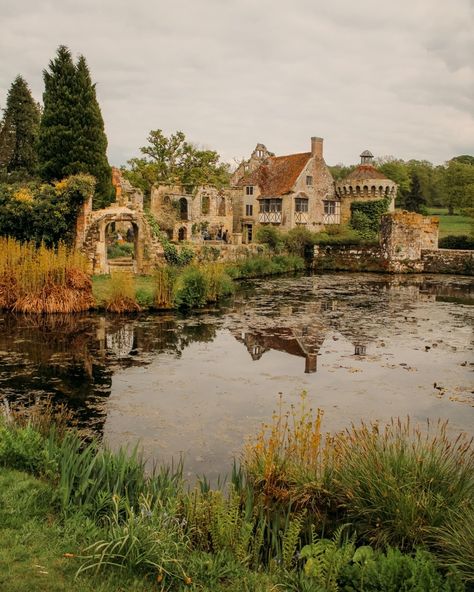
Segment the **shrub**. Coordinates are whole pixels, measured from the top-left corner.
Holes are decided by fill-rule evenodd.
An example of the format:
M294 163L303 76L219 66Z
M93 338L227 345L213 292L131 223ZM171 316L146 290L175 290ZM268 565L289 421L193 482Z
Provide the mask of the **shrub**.
M361 211L353 211L351 219L351 227L356 230L360 237L364 239L372 239L376 237L376 233L373 229L373 223L367 214Z
M180 308L198 308L204 306L207 301L208 286L207 279L201 269L195 265L184 269L182 273L177 278L174 290L174 303Z
M122 257L133 257L134 253L134 243L122 243L124 244L115 243L107 246L107 258L112 259Z
M202 270L205 278L207 287L206 298L207 302L216 302L221 298L231 295L234 291L234 286L231 279L227 274L223 265L216 263L209 263L202 266Z
M277 252L281 249L284 243L283 236L282 232L277 228L273 226L258 226L256 233L256 238L258 242L269 245L268 246L272 251Z
M313 253L313 249L315 242L315 234L305 227L297 227L290 230L284 237L284 243L287 250L290 254L296 255L302 257L312 257Z
M438 247L442 249L453 249L474 250L474 238L470 237L466 235L449 235L442 238L438 240Z
M168 241L163 242L164 254L166 260L169 265L182 266L188 265L192 260L194 256L194 251L189 247L185 245L178 249L178 247Z

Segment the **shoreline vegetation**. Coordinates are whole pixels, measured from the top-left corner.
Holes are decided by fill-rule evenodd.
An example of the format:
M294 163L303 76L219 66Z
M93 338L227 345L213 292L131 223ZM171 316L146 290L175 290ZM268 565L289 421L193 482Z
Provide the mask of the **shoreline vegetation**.
M270 421L246 444L225 485L214 489L203 477L193 486L183 480L183 467L158 467L148 474L138 448L113 452L96 440L85 441L70 425L71 415L63 408L46 404L13 410L6 408L0 416L0 562L0 588L10 592L75 590L79 592L128 590L236 592L327 592L467 592L474 588L474 446L464 434L449 440L445 423L417 426L406 420L394 419L386 425L362 423L330 436L323 431L323 411L310 409L304 392L298 404L287 409L282 402Z
M261 277L304 270L306 266L305 260L298 255L269 253L227 263L211 262L196 263L192 261L185 265L167 265L157 268L151 276L136 276L126 272L116 272L109 276L96 276L92 278L87 274L87 259L81 254L61 243L56 249L48 248L43 244L38 247L33 243L21 243L13 239L0 237L0 310L24 313L70 313L97 309L117 313L136 312L143 309L156 310L194 309L218 302L234 293L235 287L233 280Z

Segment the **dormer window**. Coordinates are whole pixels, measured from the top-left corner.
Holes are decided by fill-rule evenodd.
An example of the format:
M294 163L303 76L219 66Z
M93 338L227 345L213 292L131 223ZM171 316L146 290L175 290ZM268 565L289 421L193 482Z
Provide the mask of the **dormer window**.
M246 195L249 196L253 196L254 194L254 186L246 186L245 191L246 189Z
M308 186L312 186L313 184L313 177L309 175L307 175L306 178L306 185Z

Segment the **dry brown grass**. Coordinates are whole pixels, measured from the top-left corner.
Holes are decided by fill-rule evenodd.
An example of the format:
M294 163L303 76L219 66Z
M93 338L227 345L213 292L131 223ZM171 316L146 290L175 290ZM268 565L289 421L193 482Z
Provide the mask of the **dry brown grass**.
M56 249L50 249L42 245L38 247L33 243L21 243L11 238L0 238L0 308L16 312L41 314L46 313L67 313L84 311L94 306L91 278L87 272L87 262L84 256L61 243Z

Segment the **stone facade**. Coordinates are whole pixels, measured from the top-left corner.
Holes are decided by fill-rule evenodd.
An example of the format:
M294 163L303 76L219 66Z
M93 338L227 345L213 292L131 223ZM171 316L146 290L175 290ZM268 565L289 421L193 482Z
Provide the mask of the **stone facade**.
M241 233L245 243L252 242L256 228L260 225L273 225L286 231L299 226L304 226L316 231L322 230L325 224L339 223L333 178L323 158L323 139L314 137L311 140L311 151L309 152L277 157L270 153L263 144L258 143L249 160L241 163L232 178L234 205L234 232Z
M391 261L411 261L420 260L422 249L437 249L438 241L439 219L435 217L426 217L413 212L401 211L397 211L390 214L386 214L382 216L380 233L381 237L381 246Z
M347 224L351 218L351 204L357 201L373 201L383 199L389 200L388 211L394 211L395 207L395 200L397 192L397 184L393 181L387 178L373 166L373 155L367 150L360 155L361 160L361 164L344 179L335 183L335 189L336 197L340 204L340 224Z
M220 190L212 186L201 186L191 193L187 193L183 187L176 186L160 185L152 188L151 197L151 211L159 223L161 228L167 232L170 239L178 241L189 240L200 243L205 238L231 241L233 228L233 203L231 190Z

